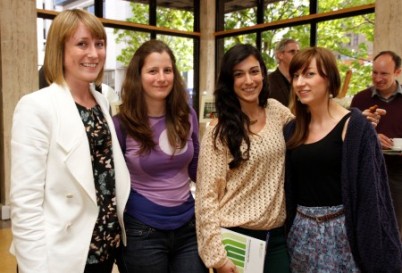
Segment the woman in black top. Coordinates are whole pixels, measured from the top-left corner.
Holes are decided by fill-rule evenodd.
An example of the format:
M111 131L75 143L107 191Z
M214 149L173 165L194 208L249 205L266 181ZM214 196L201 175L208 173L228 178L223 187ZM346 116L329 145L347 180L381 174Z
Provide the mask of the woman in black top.
M292 272L399 272L401 265L401 245L392 208L384 162L374 128L360 112L354 109L348 110L336 103L332 98L337 96L340 88L340 78L334 55L328 50L321 48L308 48L295 55L290 65L290 73L292 80L292 95L293 104L291 108L296 118L285 129L285 136L287 140L286 179L285 183L289 233L288 240Z

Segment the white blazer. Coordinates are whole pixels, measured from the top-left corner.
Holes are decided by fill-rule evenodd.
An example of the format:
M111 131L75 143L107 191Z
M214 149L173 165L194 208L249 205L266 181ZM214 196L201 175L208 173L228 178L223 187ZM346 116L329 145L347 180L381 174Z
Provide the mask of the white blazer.
M78 273L84 271L93 229L98 215L98 208L88 141L84 126L68 87L53 84L48 87L24 96L18 103L14 112L11 141L11 188L10 193L13 242L11 250L16 256L20 273ZM91 91L102 110L111 131L116 183L117 212L122 230L122 240L125 245L126 241L123 220L123 214L130 190L130 176L117 138L112 120L109 114L109 105L103 95L93 89Z

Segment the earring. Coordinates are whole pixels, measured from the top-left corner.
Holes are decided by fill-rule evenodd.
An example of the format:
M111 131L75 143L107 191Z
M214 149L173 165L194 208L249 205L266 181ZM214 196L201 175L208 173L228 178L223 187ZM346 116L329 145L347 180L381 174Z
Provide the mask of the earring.
M333 94L329 94L329 98L332 99L333 98Z

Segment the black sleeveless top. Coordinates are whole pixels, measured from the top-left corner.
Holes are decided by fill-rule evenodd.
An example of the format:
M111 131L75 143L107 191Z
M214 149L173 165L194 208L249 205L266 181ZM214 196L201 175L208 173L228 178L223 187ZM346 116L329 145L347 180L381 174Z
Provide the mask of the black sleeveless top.
M310 207L327 206L334 206L342 204L341 185L341 171L342 149L343 143L342 136L342 132L346 121L349 117L351 113L347 113L337 124L324 138L316 142L308 144L304 144L290 151L290 164L294 179L291 183L295 183L295 187L297 195L297 204Z

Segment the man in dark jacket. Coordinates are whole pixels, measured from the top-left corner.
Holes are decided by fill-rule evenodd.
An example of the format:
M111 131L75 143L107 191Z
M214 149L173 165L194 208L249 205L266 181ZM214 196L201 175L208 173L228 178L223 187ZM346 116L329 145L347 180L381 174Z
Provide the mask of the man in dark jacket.
M283 39L277 43L275 50L275 57L277 61L278 65L277 69L273 72L268 75L269 97L277 100L283 104L283 105L288 106L289 102L290 92L290 86L289 65L293 57L300 49L299 43L293 39Z

